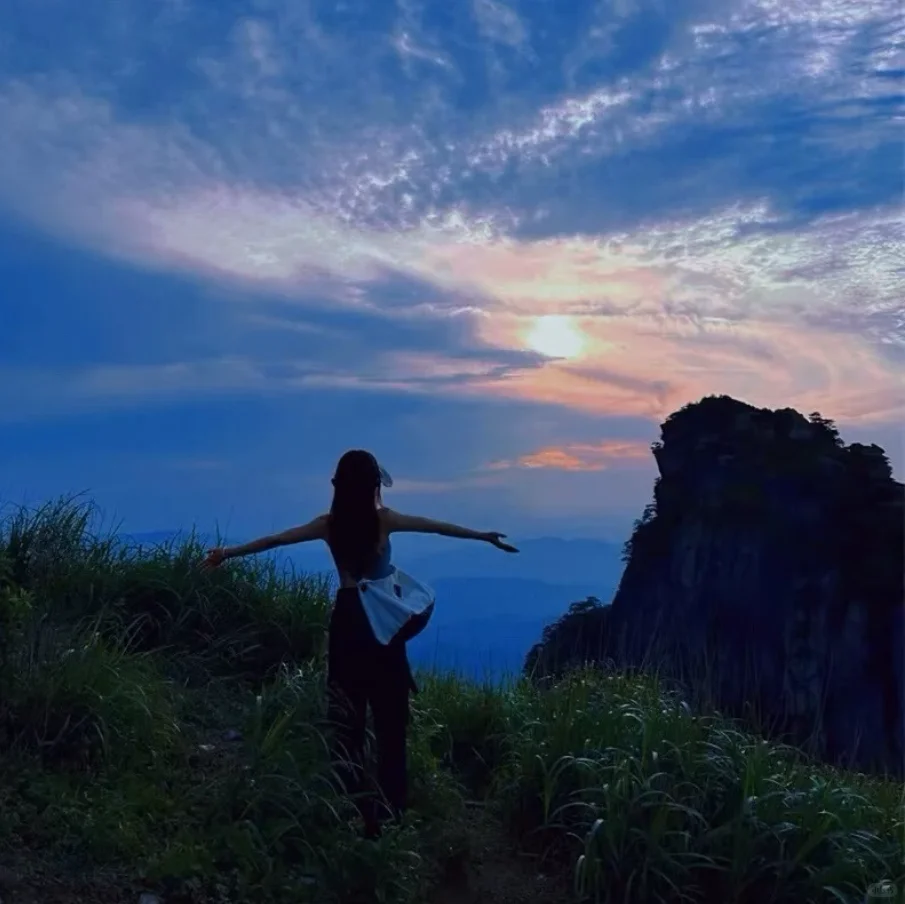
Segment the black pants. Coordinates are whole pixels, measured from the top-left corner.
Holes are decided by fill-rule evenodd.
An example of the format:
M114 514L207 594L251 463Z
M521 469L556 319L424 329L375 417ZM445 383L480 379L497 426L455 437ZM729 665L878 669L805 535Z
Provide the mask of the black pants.
M380 644L374 635L356 588L339 589L330 621L328 652L329 719L333 727L335 768L346 792L352 795L364 820L367 834L375 834L384 819L400 817L406 808L408 786L406 742L410 713L410 693L416 690L406 652L406 636L403 632L388 645ZM367 708L371 705L378 765L377 773L378 789L370 782L364 765Z

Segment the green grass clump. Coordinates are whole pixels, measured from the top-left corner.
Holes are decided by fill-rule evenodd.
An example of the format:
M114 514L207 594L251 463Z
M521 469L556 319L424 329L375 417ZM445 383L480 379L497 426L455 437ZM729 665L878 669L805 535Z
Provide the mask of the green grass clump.
M496 792L512 830L540 854L574 866L574 886L580 899L598 901L861 901L868 887L885 877L902 887L904 829L901 786L818 767L794 750L763 742L717 716L696 716L676 695L660 690L655 680L579 671L546 692L520 685L508 693L506 718L498 730L507 740L508 752L499 771Z
M545 689L521 680L501 689L433 673L420 676L410 740L411 813L376 844L357 836L353 805L337 790L328 753L323 656L329 597L326 581L277 572L270 562L241 563L210 574L197 568L202 549L194 535L169 546L140 550L99 533L91 508L65 501L34 511L12 510L0 527L0 828L0 861L23 867L40 898L49 874L58 882L70 863L88 864L115 876L120 890L152 888L168 901L385 902L424 904L457 862L480 856L488 838L474 830L474 805L489 813L513 865L522 860L569 879L575 902L862 902L869 887L885 879L904 890L902 786L819 766L794 750L766 742L714 714L697 713L653 678L580 671Z
M271 560L251 559L235 561L211 574L197 568L204 549L194 533L181 540L146 548L120 543L114 535L100 535L92 530L99 517L91 506L64 499L32 511L17 508L7 516L1 550L8 583L52 609L54 622L83 618L100 619L107 630L129 638L130 650L164 652L183 660L188 676L231 675L260 681L273 675L285 661L301 661L321 654L329 603L328 582L323 579L282 574Z

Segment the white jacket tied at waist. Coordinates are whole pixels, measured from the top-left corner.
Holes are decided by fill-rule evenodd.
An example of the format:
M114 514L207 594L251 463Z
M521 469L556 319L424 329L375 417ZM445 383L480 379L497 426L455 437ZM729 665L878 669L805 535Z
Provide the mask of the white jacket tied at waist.
M362 603L377 640L382 644L389 644L403 626L413 617L423 614L435 601L434 591L428 586L395 566L388 576L377 579L367 579L357 582Z

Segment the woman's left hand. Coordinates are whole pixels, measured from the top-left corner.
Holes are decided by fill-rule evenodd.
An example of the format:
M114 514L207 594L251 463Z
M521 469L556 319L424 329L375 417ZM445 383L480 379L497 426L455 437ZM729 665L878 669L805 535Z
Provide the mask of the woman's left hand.
M202 569L207 570L211 570L219 567L227 559L224 547L217 547L208 550L205 558L202 563Z
M509 553L519 553L518 549L502 541L507 535L496 532L488 532L485 536L486 541L498 548Z

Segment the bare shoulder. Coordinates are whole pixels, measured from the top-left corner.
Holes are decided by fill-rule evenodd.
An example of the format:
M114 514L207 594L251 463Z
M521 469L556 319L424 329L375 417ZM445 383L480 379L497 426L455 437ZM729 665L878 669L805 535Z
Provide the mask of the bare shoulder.
M328 512L318 515L310 522L312 528L318 533L321 538L326 539L328 530L330 517Z
M379 519L383 532L388 535L400 529L400 525L404 516L392 509L384 506L378 510Z
M401 513L390 509L383 509L383 525L388 534L396 532L435 532L440 523L424 517Z
M304 524L293 527L274 535L271 539L278 545L292 544L327 538L327 516L323 515L316 517Z

